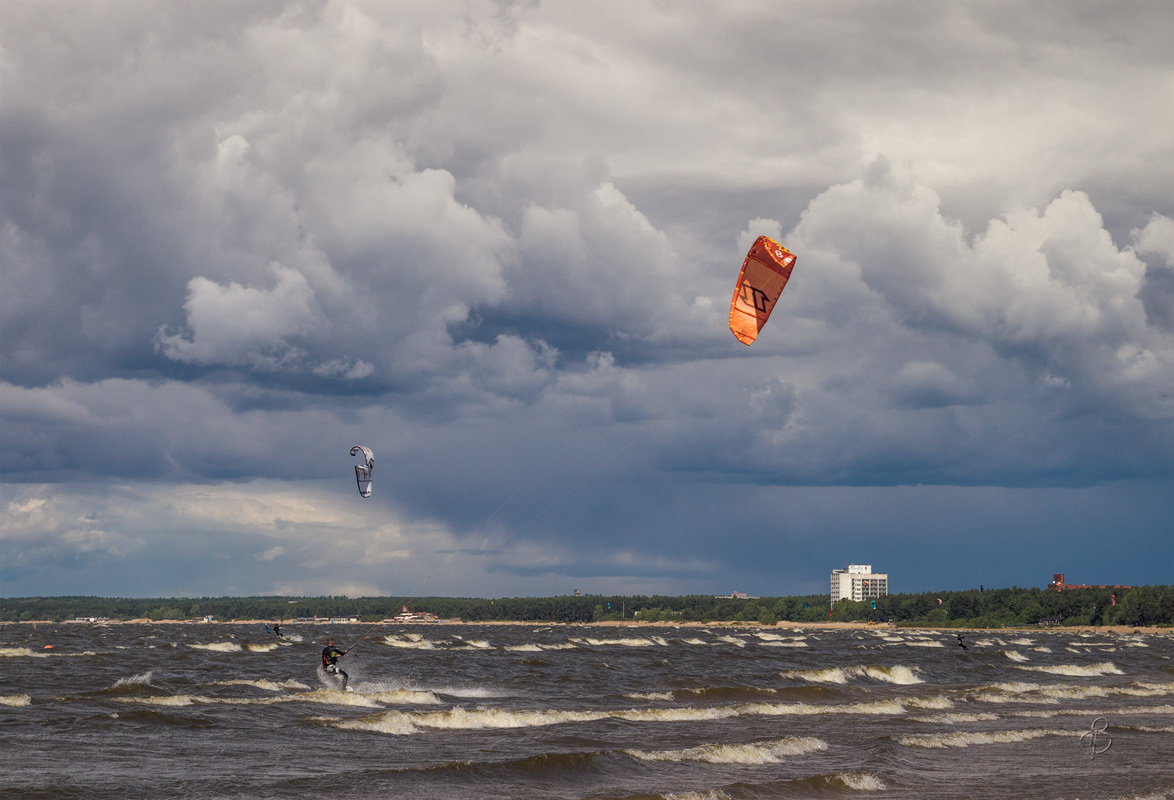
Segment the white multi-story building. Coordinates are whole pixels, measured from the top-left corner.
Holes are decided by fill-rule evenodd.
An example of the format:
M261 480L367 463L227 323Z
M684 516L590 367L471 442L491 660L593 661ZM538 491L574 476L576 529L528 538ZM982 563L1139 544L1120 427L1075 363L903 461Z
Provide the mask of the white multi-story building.
M873 573L871 565L850 564L844 569L838 569L831 572L830 593L831 604L843 599L861 601L888 595L888 574Z

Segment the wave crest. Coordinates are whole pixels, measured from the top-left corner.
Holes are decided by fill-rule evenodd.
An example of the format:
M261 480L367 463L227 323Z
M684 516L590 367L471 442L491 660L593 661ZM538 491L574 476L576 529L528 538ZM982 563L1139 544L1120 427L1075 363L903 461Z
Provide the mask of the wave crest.
M715 764L755 765L777 763L785 758L828 749L827 743L815 737L787 737L775 740L740 744L706 744L695 747L676 750L647 751L632 749L622 751L635 758L645 761L696 761Z

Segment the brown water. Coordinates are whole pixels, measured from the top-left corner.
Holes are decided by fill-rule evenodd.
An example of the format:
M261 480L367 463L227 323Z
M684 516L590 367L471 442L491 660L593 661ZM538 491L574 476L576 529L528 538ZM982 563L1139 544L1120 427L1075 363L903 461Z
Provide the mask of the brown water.
M597 628L591 627L287 625L280 640L257 625L71 625L0 625L0 786L20 798L88 798L509 798L737 800L744 798L1174 798L1174 638L1169 635L1082 635L1065 632L967 634L965 651L952 634L937 632ZM355 691L343 692L316 668L328 634L343 646L372 633L341 661Z

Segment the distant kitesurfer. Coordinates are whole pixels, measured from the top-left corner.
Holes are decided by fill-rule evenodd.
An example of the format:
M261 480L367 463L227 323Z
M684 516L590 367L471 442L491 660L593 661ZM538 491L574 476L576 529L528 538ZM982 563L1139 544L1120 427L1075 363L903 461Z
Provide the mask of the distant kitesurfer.
M966 650L968 649L966 645L963 641L964 634L961 633L956 634L957 638L957 642L958 646L962 647L962 649Z
M346 651L340 650L334 645L334 640L330 638L322 652L322 666L327 674L336 675L341 675L342 679L342 690L346 691L349 677L337 664L337 659L345 655Z
M282 638L284 636L281 632L281 624L276 622L273 626L273 632L278 638Z

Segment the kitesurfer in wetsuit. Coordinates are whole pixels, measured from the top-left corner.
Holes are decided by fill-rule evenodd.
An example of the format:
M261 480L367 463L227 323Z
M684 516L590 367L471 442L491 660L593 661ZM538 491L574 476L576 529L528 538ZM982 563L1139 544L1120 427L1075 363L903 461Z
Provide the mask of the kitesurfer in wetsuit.
M342 676L342 690L346 690L349 677L337 664L337 659L345 655L346 651L340 650L334 645L334 640L330 638L322 652L322 666L327 673L332 675L336 674Z
M956 634L957 638L957 643L962 649L966 650L968 649L966 645L963 641L964 634L960 633Z
M283 634L281 632L281 624L276 622L273 626L273 633L279 638L283 638Z

